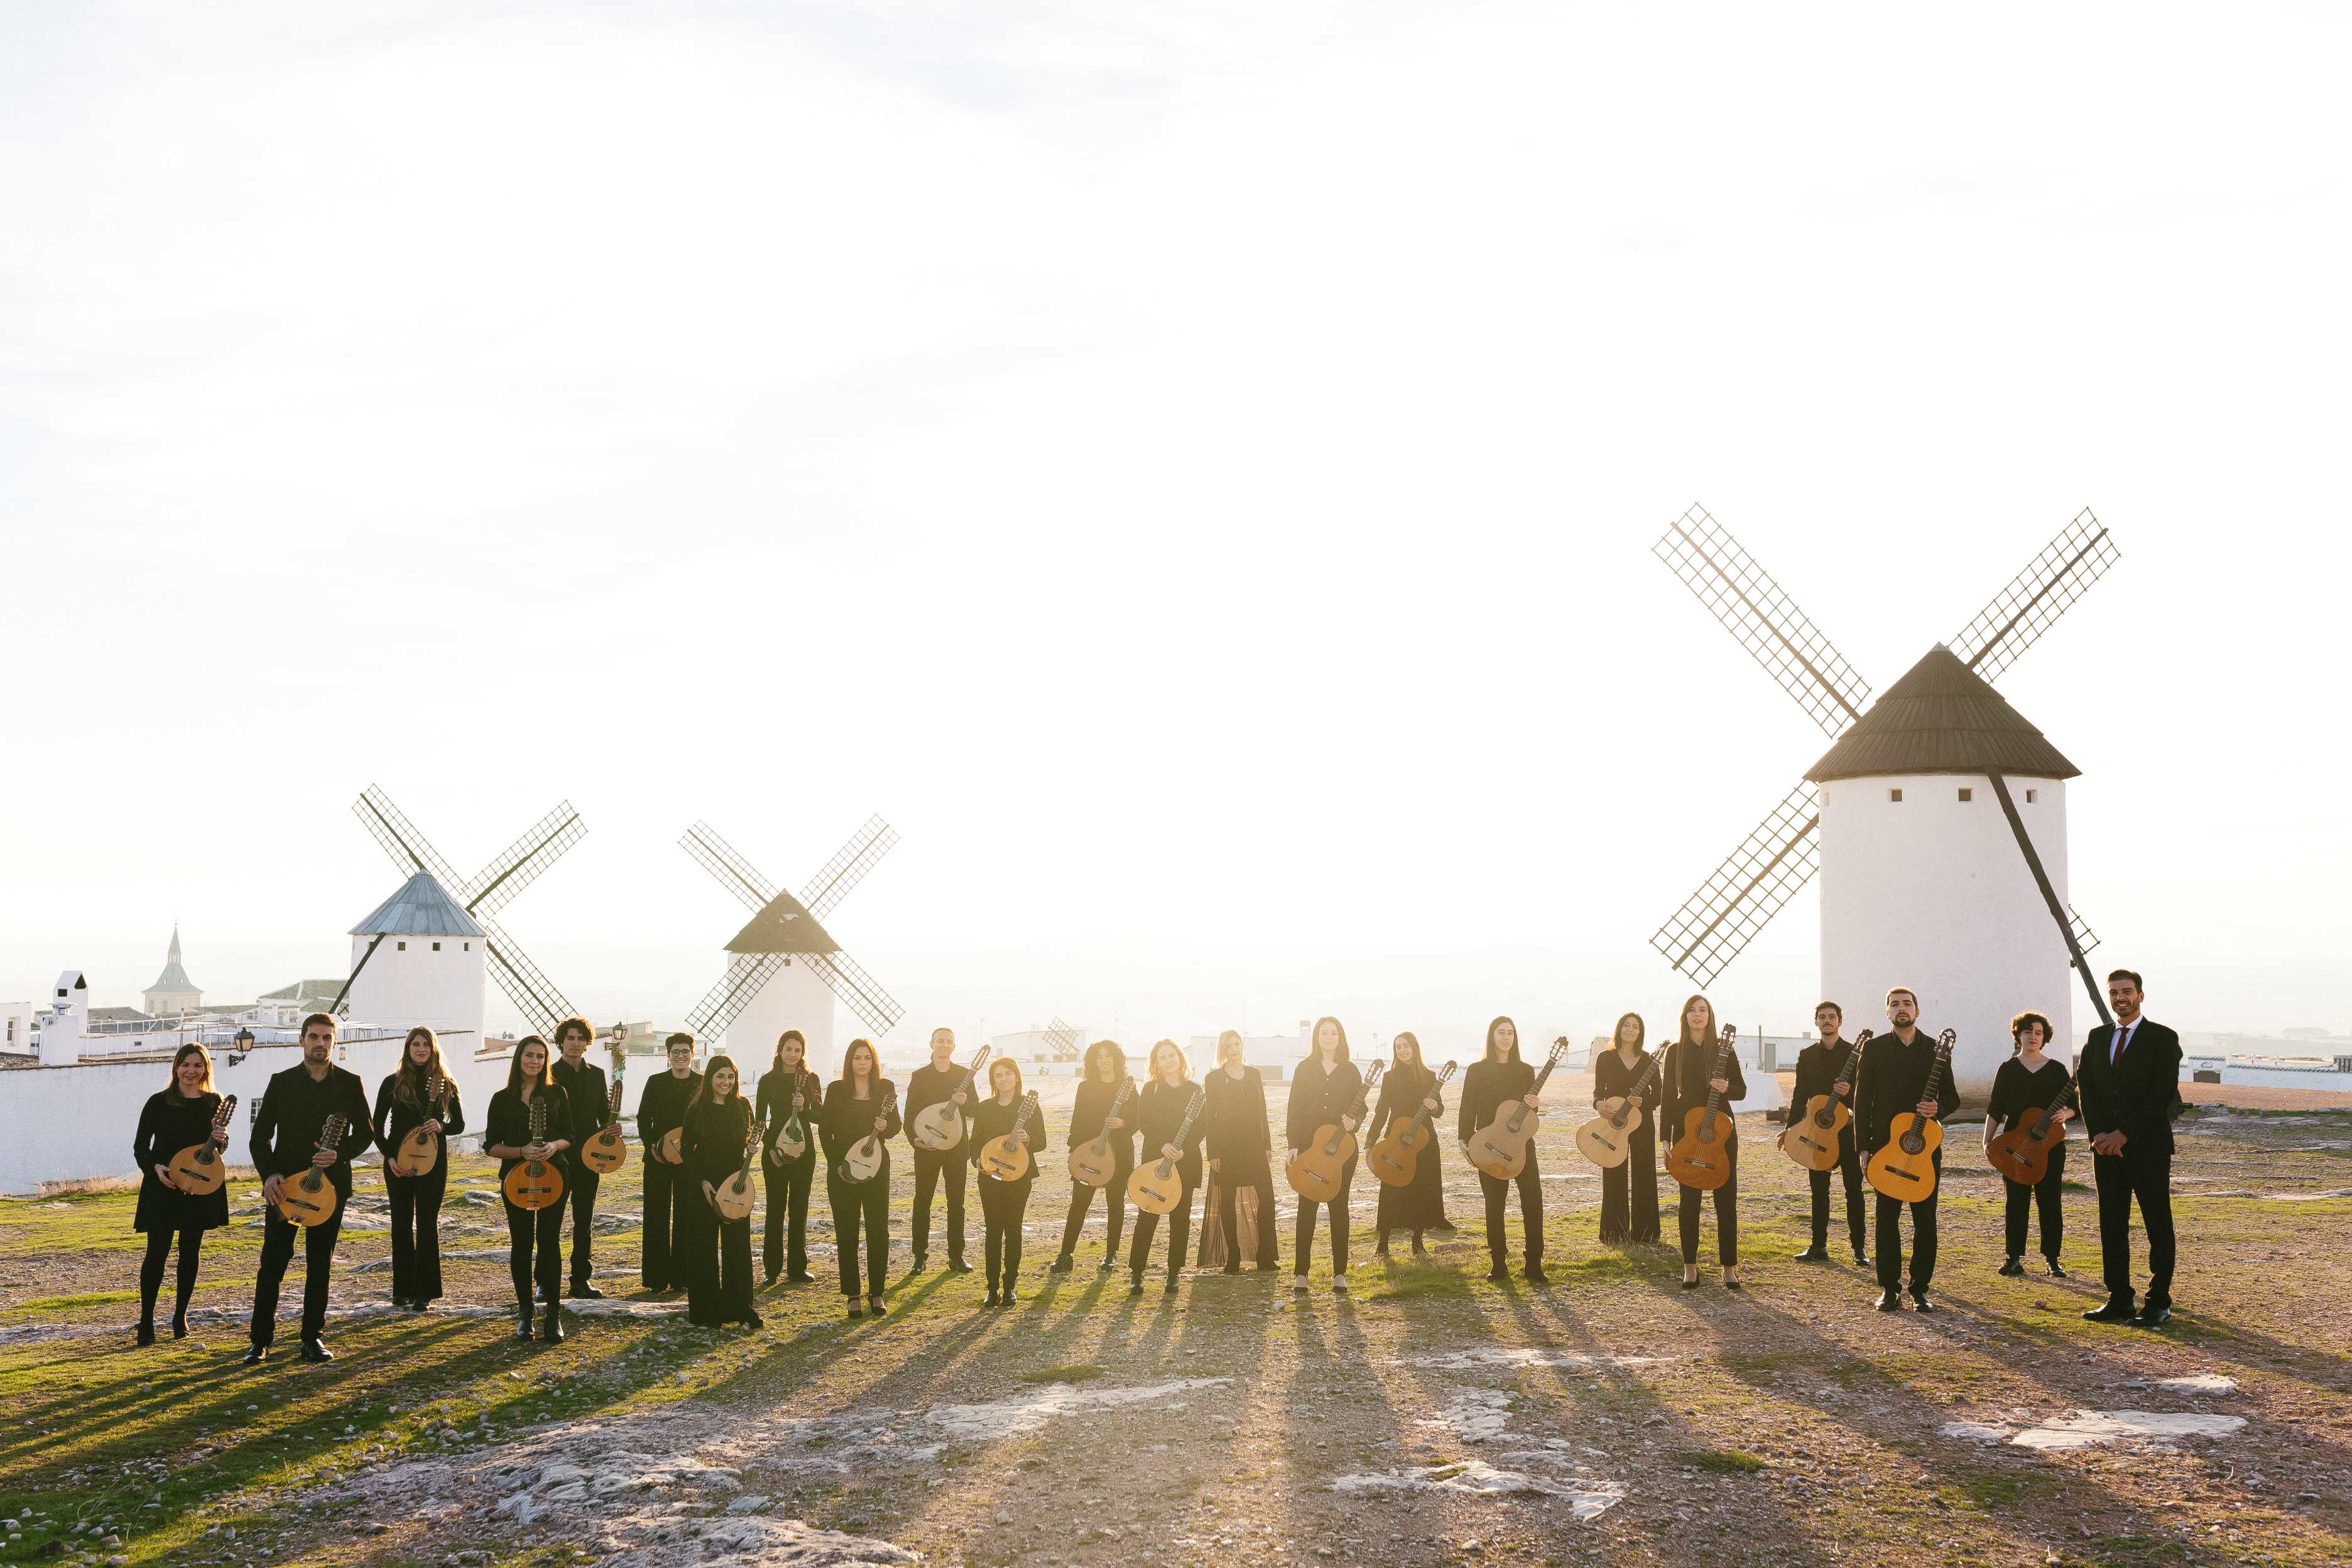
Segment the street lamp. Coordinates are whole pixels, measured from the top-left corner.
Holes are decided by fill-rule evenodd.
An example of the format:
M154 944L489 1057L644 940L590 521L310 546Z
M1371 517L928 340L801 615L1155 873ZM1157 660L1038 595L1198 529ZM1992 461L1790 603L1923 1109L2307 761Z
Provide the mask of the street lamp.
M228 1065L233 1067L240 1064L252 1050L256 1039L249 1028L241 1026L232 1038L232 1048Z

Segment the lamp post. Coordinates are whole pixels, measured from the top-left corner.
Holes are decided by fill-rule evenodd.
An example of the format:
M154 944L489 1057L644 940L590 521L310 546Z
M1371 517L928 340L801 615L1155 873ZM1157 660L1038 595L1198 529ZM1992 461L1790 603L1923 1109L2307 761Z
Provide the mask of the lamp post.
M253 1049L255 1037L248 1027L240 1026L233 1037L229 1065L233 1067L240 1064Z

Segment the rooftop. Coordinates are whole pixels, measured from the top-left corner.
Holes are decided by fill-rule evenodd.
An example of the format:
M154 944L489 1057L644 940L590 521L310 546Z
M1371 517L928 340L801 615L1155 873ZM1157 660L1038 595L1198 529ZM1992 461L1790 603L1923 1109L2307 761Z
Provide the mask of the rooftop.
M407 936L483 937L486 933L469 914L453 900L431 874L420 869L387 900L353 927L349 933L355 936L396 935Z
M1940 643L1893 684L1804 775L1812 782L1909 773L1984 773L1996 769L2005 773L2061 780L2077 776L2081 772L1985 681Z

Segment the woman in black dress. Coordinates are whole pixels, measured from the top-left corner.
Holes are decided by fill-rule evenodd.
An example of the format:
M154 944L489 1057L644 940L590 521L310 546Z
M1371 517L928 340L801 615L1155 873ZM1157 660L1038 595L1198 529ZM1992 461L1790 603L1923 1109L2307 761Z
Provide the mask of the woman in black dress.
M1662 1237L1656 1186L1656 1084L1643 1101L1628 1106L1635 1114L1629 1130L1627 1160L1601 1173L1601 1241L1610 1244L1657 1244ZM1602 1052L1593 1063L1593 1102L1596 1107L1607 1100L1628 1097L1647 1070L1653 1058L1644 1048L1645 1025L1638 1015L1629 1013L1620 1017L1614 1029L1614 1048Z
M1988 1150L1997 1137L2025 1121L2034 1120L2066 1090L2071 1076L2067 1066L2043 1055L2050 1032L2049 1020L2038 1012L2024 1012L2013 1018L2011 1027L2016 1054L1998 1068L1987 1110L1985 1141ZM2006 1261L1998 1272L2008 1277L2022 1276L2029 1206L2038 1212L2042 1255L2052 1278L2068 1277L2060 1260L2063 1234L2062 1188L2065 1147L2062 1142L2051 1146L2044 1180L2030 1187L2003 1176L2006 1192ZM2073 1119L2074 1110L2062 1104L2053 1118L2058 1123Z
M827 1086L821 1131L827 1168L827 1195L834 1220L840 1282L849 1319L882 1315L888 1247L887 1226L890 1193L888 1142L901 1130L894 1083L879 1075L878 1057L869 1040L853 1039L844 1058L843 1076ZM844 1184L837 1173L841 1159L871 1133L881 1141L881 1165L874 1177L861 1184ZM866 1248L865 1289L868 1308L860 1310L859 1238L863 1230Z
M1427 1259L1423 1232L1442 1227L1444 1220L1441 1163L1431 1145L1419 1150L1412 1181L1402 1188L1379 1184L1376 1219L1377 1240L1374 1256L1384 1260L1389 1257L1389 1232L1393 1229L1410 1229L1414 1258ZM1431 1114L1431 1132L1444 1109L1433 1072L1423 1064L1416 1035L1400 1031L1393 1038L1391 1062L1382 1080L1375 1110L1364 1131L1367 1143L1384 1138L1392 1120Z
M980 1168L974 1173L984 1222L984 1256L989 1307L1013 1307L1022 1250L1022 1226L1039 1157L1047 1146L1042 1123L1034 1118L1023 1124L1031 1158L1027 1171L1018 1181L1000 1182ZM967 1138L969 1159L978 1168L982 1151L991 1143L1009 1135L1026 1112L1023 1076L1017 1060L1001 1056L992 1062L988 1072L992 1093L973 1110Z
M1344 1028L1335 1017L1318 1018L1311 1035L1313 1047L1295 1077L1287 1101L1286 1136L1293 1157L1305 1148L1320 1127L1337 1124L1352 1132L1356 1125L1349 1114L1363 1086L1360 1073L1349 1059ZM1342 1166L1339 1191L1327 1205L1311 1202L1300 1194L1297 1209L1293 1291L1306 1291L1318 1213L1328 1210L1335 1293L1345 1294L1350 1223L1349 1191L1357 1162L1353 1156Z
M1498 1016L1488 1024L1483 1058L1466 1071L1461 1097L1458 1138L1465 1146L1516 1100L1524 1101L1532 1112L1538 1110L1534 1068L1521 1059L1515 1021L1507 1016ZM1525 1279L1538 1285L1549 1283L1543 1268L1543 1198L1537 1151L1531 1141L1518 1176L1507 1182L1477 1171L1483 1201L1491 1282L1507 1283L1509 1278L1506 1230L1506 1203L1516 1181L1522 1219Z
M739 1071L729 1057L715 1053L706 1066L702 1082L688 1104L682 1124L680 1169L699 1195L684 1209L689 1222L684 1246L688 1268L688 1322L712 1329L738 1321L756 1330L762 1322L752 1308L750 1218L727 1219L717 1209L718 1186L740 1173L752 1129L751 1106L740 1090Z
M500 1160L500 1181L526 1158L553 1163L568 1179L571 1121L565 1093L553 1080L550 1050L541 1036L525 1036L516 1046L506 1087L494 1095L485 1119L485 1153ZM518 1339L530 1340L532 1331L534 1279L543 1313L543 1339L551 1343L564 1339L559 1298L563 1205L558 1203L532 1212L508 1201L503 1204L509 1230L509 1272L519 1308ZM543 1142L532 1140L532 1106L544 1100Z
M810 1282L806 1245L806 1215L819 1140L814 1130L822 1113L824 1081L805 1067L805 1040L799 1029L787 1029L779 1037L771 1068L758 1081L756 1115L767 1129L762 1161L766 1205L763 1231L764 1285L775 1286L781 1274L793 1282ZM803 1149L799 1158L781 1162L776 1156L776 1137L796 1110L802 1121Z
M1204 1142L1226 1247L1223 1274L1241 1273L1237 1195L1244 1186L1255 1193L1256 1207L1256 1270L1268 1273L1278 1267L1276 1214L1270 1166L1270 1127L1262 1076L1244 1063L1245 1045L1237 1031L1225 1030L1218 1038L1219 1067L1205 1077ZM1204 1214L1202 1247L1206 1247L1208 1226Z
M449 1163L446 1139L464 1131L464 1118L455 1081L447 1076L433 1029L419 1025L408 1032L399 1067L381 1081L374 1106L373 1135L384 1160L384 1178L391 1213L392 1296L395 1305L421 1312L443 1294L436 1222L445 1194ZM403 1142L420 1126L428 1127L445 1142L430 1171L412 1175L397 1158ZM443 1098L434 1101L429 1093L436 1079L443 1085Z
M1168 1215L1170 1239L1164 1291L1171 1295L1178 1291L1190 1233L1192 1204L1202 1173L1201 1146L1206 1132L1196 1118L1181 1144L1175 1142L1196 1090L1184 1053L1172 1040L1161 1039L1151 1047L1149 1059L1150 1076L1137 1100L1140 1136L1139 1163L1175 1159L1182 1191L1178 1204ZM1130 1249L1130 1295L1139 1294L1160 1215L1139 1206Z
M174 1339L186 1336L185 1313L197 1279L203 1231L226 1226L228 1217L226 1184L206 1195L180 1190L169 1173L169 1163L184 1150L208 1141L223 1099L214 1089L211 1060L204 1046L191 1041L177 1048L166 1089L150 1097L143 1107L134 1139L134 1157L142 1177L132 1227L148 1237L140 1274L141 1316L135 1342L143 1346L155 1342L154 1312L166 1262L176 1237L179 1251L172 1332Z
M1692 994L1684 1005L1680 1034L1663 1073L1665 1084L1661 1127L1671 1139L1681 1137L1686 1111L1706 1106L1711 1091L1724 1098L1724 1117L1732 1123L1724 1144L1730 1177L1712 1193L1724 1287L1738 1290L1737 1220L1738 1157L1736 1121L1727 1108L1748 1093L1737 1051L1722 1054L1711 1003L1702 994ZM1679 1238L1685 1270L1683 1289L1697 1289L1701 1203L1706 1194L1700 1189L1677 1183ZM1727 1055L1723 1077L1715 1076L1717 1055Z
M1067 1139L1070 1149L1096 1141L1108 1128L1115 1170L1108 1186L1099 1189L1074 1181L1059 1254L1048 1271L1062 1275L1074 1269L1076 1246L1097 1191L1105 1196L1107 1211L1106 1247L1097 1271L1108 1274L1116 1266L1125 1218L1126 1185L1135 1162L1135 1100L1130 1095L1122 1117L1108 1114L1129 1078L1124 1050L1115 1042L1105 1038L1089 1046L1085 1058L1085 1078L1076 1092Z

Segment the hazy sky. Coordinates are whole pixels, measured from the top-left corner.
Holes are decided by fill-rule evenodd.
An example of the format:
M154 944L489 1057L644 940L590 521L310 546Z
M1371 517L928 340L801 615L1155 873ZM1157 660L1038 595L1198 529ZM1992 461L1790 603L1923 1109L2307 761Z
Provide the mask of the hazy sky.
M1497 1010L1582 1038L1629 1005L1664 1021L1685 990L1646 938L1828 743L1647 552L1667 520L1702 500L1881 689L1963 622L2085 504L2115 530L2124 563L2000 683L2073 760L2073 896L2114 959L2148 972L2153 1014L2189 1027L2352 1026L2345 675L2347 17L2329 8L1582 9L1464 5L1085 4L12 7L0 19L0 999L35 994L68 964L116 1003L152 979L175 916L197 981L218 997L341 971L348 928L397 881L348 807L378 782L467 870L567 795L591 833L504 917L521 944L592 1013L675 1017L704 989L741 913L674 844L698 816L793 886L873 811L905 840L830 923L923 1026L1075 1020L1131 1039L1324 1013L1454 1048ZM1712 988L1725 1017L1795 1030L1813 999L1817 907L1809 893Z

